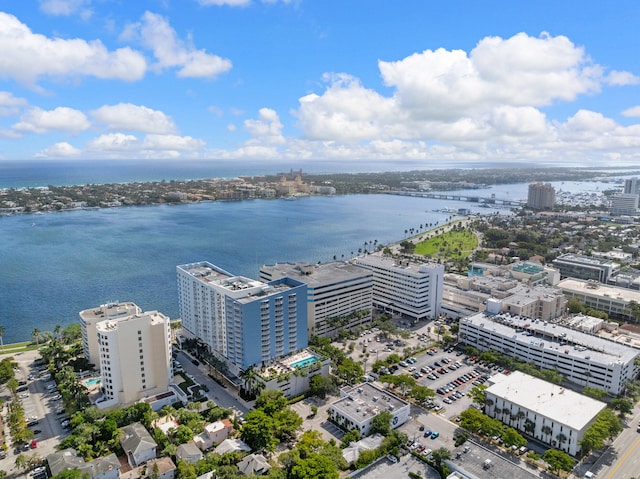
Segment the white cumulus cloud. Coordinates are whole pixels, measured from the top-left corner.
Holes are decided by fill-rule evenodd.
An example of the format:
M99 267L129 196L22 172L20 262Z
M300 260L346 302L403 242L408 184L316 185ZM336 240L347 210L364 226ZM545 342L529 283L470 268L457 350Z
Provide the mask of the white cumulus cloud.
M40 8L44 13L56 16L68 16L76 14L80 14L85 19L91 16L92 12L90 8L88 8L91 2L90 0L40 0Z
M281 144L286 142L282 134L282 130L283 126L276 111L268 108L263 108L259 110L259 118L245 120L244 125L251 135L258 138L262 141L271 144Z
M20 108L27 105L27 101L25 99L16 97L10 92L4 91L0 91L0 116L13 116L19 114Z
M141 22L129 25L121 37L128 39L137 38L143 45L151 50L157 62L156 68L160 70L168 68L178 68L177 76L182 77L190 77L213 78L230 70L232 66L232 61L196 48L191 41L184 41L179 38L176 32L165 18L160 15L148 11L143 14Z
M191 151L199 150L205 146L205 142L201 140L193 138L189 136L167 135L161 135L151 134L146 136L142 144L142 148L148 150L168 150Z
M133 135L128 135L121 133L111 133L109 134L105 134L91 140L85 145L85 149L94 152L133 151L139 145L139 141L137 137Z
M0 78L13 79L34 89L39 78L43 77L82 77L87 76L105 79L116 79L130 81L139 80L144 76L146 69L146 62L142 54L127 47L109 51L100 40L94 40L50 38L33 32L15 16L0 11Z
M136 105L129 103L121 103L116 105L106 105L90 112L93 119L106 125L110 130L121 130L163 134L172 133L176 132L176 127L172 119L161 111L151 109L141 105Z
M85 114L80 111L66 107L60 107L48 111L33 107L29 109L21 116L19 121L11 127L16 131L22 133L46 133L52 131L59 131L71 133L77 133L89 129L91 125Z
M59 142L38 152L35 156L39 158L65 158L76 157L80 155L81 151L73 146L67 142Z
M640 117L640 105L627 109L622 112L622 115L628 117Z

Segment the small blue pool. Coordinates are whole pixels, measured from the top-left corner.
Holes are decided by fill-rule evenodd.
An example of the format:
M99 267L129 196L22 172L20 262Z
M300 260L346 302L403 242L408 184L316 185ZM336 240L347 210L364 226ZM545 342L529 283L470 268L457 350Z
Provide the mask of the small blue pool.
M316 356L311 356L304 359L291 363L291 367L296 368L301 368L309 365L314 363L318 361L318 357Z
M101 378L93 378L86 381L85 380L85 385L88 386L94 385L101 382Z

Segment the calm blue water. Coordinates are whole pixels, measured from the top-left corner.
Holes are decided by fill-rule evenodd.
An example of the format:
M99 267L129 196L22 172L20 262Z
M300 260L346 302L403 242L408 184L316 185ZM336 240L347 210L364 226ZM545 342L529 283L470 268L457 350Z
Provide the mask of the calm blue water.
M450 215L431 210L446 207L468 207L470 203L381 195L351 195L335 197L307 197L296 201L258 200L240 202L86 210L0 217L0 322L5 328L4 342L12 342L31 339L32 330L50 331L58 324L64 326L77 321L79 311L112 301L133 301L145 310L158 310L173 318L178 317L176 278L175 268L178 264L207 260L231 272L257 279L260 265L288 261L323 262L350 257L368 242L388 243L403 239L405 230L430 223L444 224ZM489 214L491 208L471 208Z

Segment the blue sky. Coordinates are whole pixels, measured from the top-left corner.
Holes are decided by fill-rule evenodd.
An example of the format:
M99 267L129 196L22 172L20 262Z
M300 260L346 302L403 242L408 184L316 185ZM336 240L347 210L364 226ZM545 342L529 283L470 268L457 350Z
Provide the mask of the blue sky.
M0 159L132 159L291 160L302 167L305 162L369 160L373 162L414 161L425 168L435 163L468 166L489 162L521 163L525 165L632 166L640 162L640 1L526 1L328 0L22 0L0 2Z

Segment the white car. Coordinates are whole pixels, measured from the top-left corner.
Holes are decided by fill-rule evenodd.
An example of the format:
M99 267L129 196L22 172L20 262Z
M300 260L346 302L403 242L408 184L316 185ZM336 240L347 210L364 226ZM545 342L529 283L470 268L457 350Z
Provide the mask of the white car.
M23 393L18 397L23 398L27 398L29 397L29 393Z

